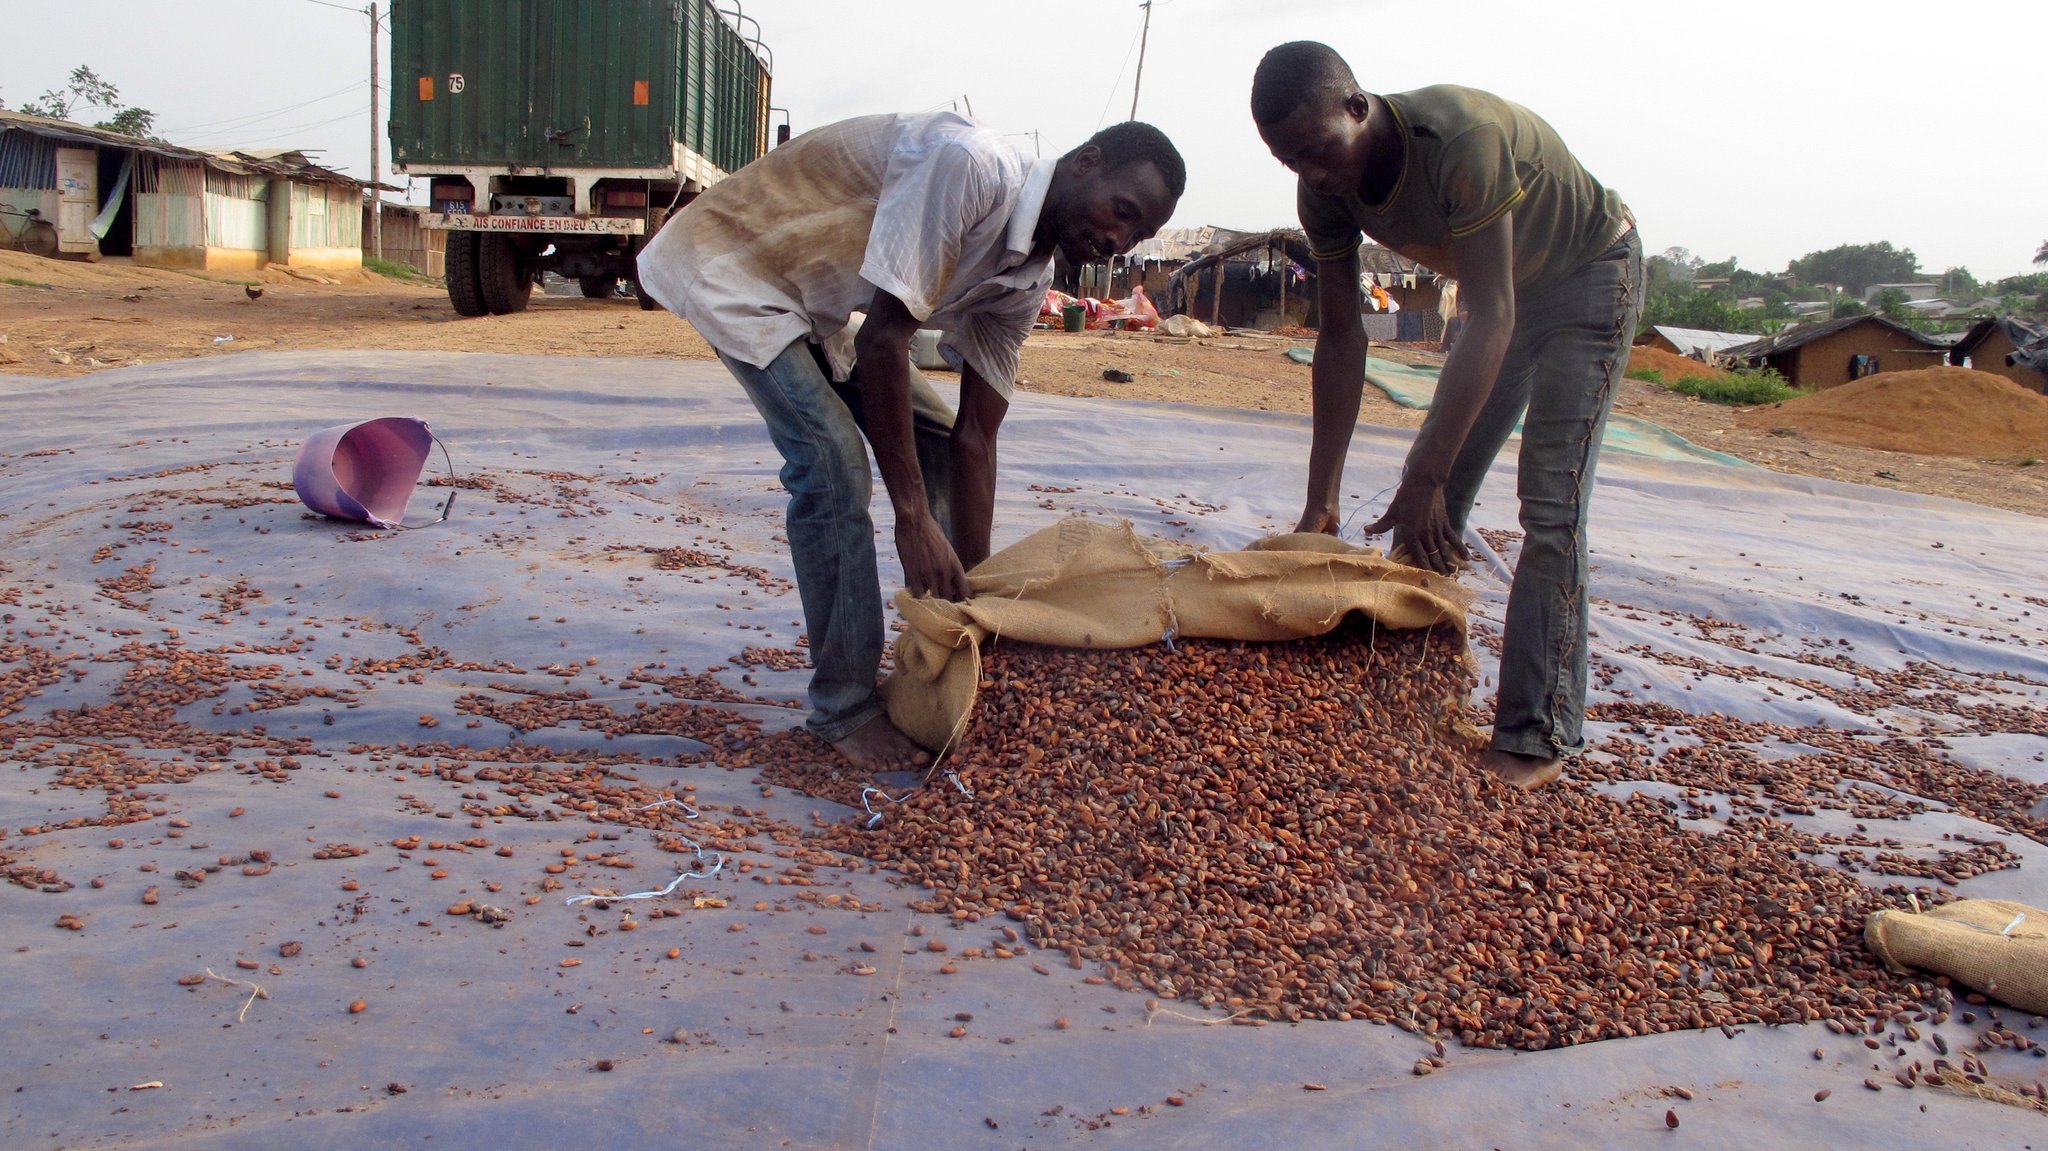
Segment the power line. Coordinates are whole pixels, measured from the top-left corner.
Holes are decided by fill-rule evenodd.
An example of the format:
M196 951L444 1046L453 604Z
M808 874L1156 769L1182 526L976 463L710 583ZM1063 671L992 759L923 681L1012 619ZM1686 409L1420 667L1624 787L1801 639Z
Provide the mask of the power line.
M362 114L358 109L321 121L278 127L266 127L247 133L262 138L276 138L284 134L302 132L347 120L359 118ZM202 142L208 138L245 135L240 129L228 129L202 134L198 139ZM251 142L243 138L242 143Z
M340 89L302 102L266 111L212 121L175 126L162 129L166 134L204 131L210 129L228 129L238 125L250 124L291 111L360 91L367 85L367 81L358 80Z
M1121 78L1138 46L1143 29L1138 33L1134 33L1123 62L1115 79L1112 84L1095 129L1099 131L1106 117L1110 104L1115 98L1117 89L1120 88Z

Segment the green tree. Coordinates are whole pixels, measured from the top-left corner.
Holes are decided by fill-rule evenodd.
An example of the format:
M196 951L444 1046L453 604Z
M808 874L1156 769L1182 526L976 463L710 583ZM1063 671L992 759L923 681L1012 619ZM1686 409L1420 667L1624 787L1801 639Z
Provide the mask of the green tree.
M1918 258L1910 249L1896 249L1889 241L1879 243L1844 245L1824 251L1813 252L1792 261L1789 270L1803 282L1838 284L1851 294L1860 296L1870 284L1911 281L1918 273Z
M2034 256L2033 263L2039 265L2048 264L2048 240L2044 240Z
M1852 296L1844 295L1835 302L1830 311L1830 318L1840 318L1851 316L1869 314L1869 309L1862 302Z
M1641 323L1645 327L1661 325L1716 331L1755 333L1767 330L1767 318L1758 311L1737 308L1719 294L1696 291L1688 287L1673 289L1652 290L1646 296Z
M1940 293L1943 298L1953 301L1974 301L1980 294L1983 286L1966 267L1951 267L1942 273L1940 280Z
M1684 247L1671 247L1660 253L1645 257L1645 278L1650 291L1673 287L1688 290L1703 263Z
M122 105L117 86L101 78L88 66L80 65L71 72L64 88L47 90L40 99L24 104L21 110L29 114L74 121L82 110L103 109L109 116L91 125L97 128L147 139L157 117L147 109Z

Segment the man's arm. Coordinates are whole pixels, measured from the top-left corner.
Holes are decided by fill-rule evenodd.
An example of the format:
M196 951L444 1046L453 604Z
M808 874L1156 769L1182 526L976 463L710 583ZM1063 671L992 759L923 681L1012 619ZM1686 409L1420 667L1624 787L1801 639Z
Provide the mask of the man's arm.
M931 594L960 601L972 596L962 563L931 513L916 452L910 394L909 344L920 322L897 297L879 289L873 294L866 320L855 338L866 437L873 449L894 511L896 543L908 588L913 595Z
M960 403L951 435L953 541L961 566L971 569L989 556L997 463L997 431L1010 405L969 362L962 365Z
M1306 502L1297 531L1336 534L1339 528L1342 475L1361 401L1367 345L1362 319L1357 249L1353 248L1341 256L1317 261L1319 322L1312 373L1313 428Z
M1468 318L1442 370L1428 419L1411 447L1400 484L1386 514L1365 530L1368 535L1392 530L1392 552L1410 562L1443 573L1468 554L1460 534L1452 527L1443 501L1443 488L1472 424L1492 393L1515 326L1512 215L1503 213L1497 220L1467 237L1451 240L1450 251L1459 273L1460 299L1468 304Z

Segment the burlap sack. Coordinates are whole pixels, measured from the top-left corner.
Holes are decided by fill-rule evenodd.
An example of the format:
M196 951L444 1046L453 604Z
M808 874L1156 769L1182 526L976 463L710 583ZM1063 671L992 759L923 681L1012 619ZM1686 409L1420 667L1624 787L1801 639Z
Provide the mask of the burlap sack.
M1944 975L2017 1008L2038 1014L2048 1013L2048 911L2001 900L1969 899L1945 904L1920 914L1894 910L1877 911L1867 918L1865 935L1868 946L1891 970L1903 972L1910 966Z
M1393 562L1374 550L1356 548L1327 535L1293 534L1270 537L1246 551L1218 553L1139 535L1127 524L1071 517L993 555L970 574L975 598L959 603L898 593L895 602L908 626L894 645L894 668L886 689L890 719L910 738L934 752L952 747L967 726L980 677L982 643L991 636L1066 647L1132 648L1183 636L1275 642L1326 633L1357 611L1390 628L1414 628L1449 622L1465 630L1467 598L1451 579Z

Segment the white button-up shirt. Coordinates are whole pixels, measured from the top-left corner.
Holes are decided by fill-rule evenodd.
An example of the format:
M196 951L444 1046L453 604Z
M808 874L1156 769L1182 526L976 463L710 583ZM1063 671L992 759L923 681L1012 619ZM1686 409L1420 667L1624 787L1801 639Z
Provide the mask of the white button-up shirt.
M1032 259L1033 238L1053 173L1054 160L1032 160L990 131L955 113L863 116L817 129L791 140L707 190L669 220L638 257L642 287L664 306L688 319L719 352L764 369L794 342L807 339L822 344L836 380L846 380L854 361L849 315L868 307L877 288L897 297L922 326L943 331L940 346L950 361L969 363L1004 398L1012 396L1022 341L1038 316L1052 273L1051 256Z

